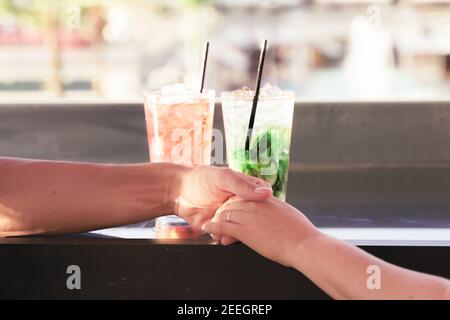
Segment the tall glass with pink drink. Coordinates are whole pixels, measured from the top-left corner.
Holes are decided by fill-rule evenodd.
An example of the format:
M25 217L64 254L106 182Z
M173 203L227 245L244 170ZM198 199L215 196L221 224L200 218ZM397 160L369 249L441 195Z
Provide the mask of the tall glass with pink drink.
M151 162L168 162L190 166L199 165L208 165L211 161L211 148L215 95L213 90L204 89L202 93L188 88L180 84L164 86L161 90L145 93L144 106L150 158ZM158 238L187 238L197 236L183 219L172 216L168 218L161 218L156 220L156 232Z

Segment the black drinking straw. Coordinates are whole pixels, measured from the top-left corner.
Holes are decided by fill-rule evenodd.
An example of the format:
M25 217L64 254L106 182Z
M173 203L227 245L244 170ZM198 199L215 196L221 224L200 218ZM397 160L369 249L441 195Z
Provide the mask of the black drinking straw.
M202 93L204 85L206 68L207 64L208 53L209 49L209 42L205 40L204 45L203 57L202 70L202 76L201 80L200 93Z
M255 88L255 95L254 95L252 107L251 114L248 126L248 130L246 140L245 149L248 154L250 147L250 145L251 137L253 129L255 118L260 90L261 80L263 70L266 51L267 43L267 42L266 38L263 42L263 43L260 55L259 63L258 67L256 83Z

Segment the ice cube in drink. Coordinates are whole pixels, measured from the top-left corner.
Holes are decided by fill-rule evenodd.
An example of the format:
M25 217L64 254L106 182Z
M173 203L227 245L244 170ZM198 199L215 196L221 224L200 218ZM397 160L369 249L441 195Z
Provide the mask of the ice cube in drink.
M265 85L260 92L253 130L251 136L249 152L245 148L246 140L254 95L254 91L247 89L238 90L231 92L225 92L221 94L227 153L228 167L240 172L264 179L271 184L274 195L280 199L285 200L287 183L292 124L294 107L294 92L284 91L276 87Z

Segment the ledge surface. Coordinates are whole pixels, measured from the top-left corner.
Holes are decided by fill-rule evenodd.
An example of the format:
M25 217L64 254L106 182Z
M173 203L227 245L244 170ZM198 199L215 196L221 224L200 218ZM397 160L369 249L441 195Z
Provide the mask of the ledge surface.
M266 259L241 244L225 247L202 241L177 241L137 240L110 238L89 234L58 237L37 237L0 239L0 298L81 299L278 299L328 299L327 295L296 270L281 266ZM366 250L381 258L405 267L450 278L450 247L422 246L361 246ZM78 265L81 270L81 290L68 290L66 286L68 276L66 272L68 265ZM323 267L332 269L332 265Z

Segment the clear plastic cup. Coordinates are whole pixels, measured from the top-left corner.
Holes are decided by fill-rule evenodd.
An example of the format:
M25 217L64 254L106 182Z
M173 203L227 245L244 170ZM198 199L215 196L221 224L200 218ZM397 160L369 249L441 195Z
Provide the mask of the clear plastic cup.
M168 162L190 166L199 165L209 165L211 161L211 150L215 94L214 90L205 90L201 93L190 90L181 85L164 86L161 90L144 93L144 104L146 124L150 158L151 162ZM194 232L187 222L177 216L172 215L156 219L156 238L197 238L201 233Z
M225 132L228 165L232 169L252 176L259 177L270 183L272 187L274 196L285 201L286 195L291 136L295 97L293 92L283 91L278 88L267 85L261 89L251 137L249 152L246 151L245 147L254 94L251 90L245 89L221 93L222 108Z

